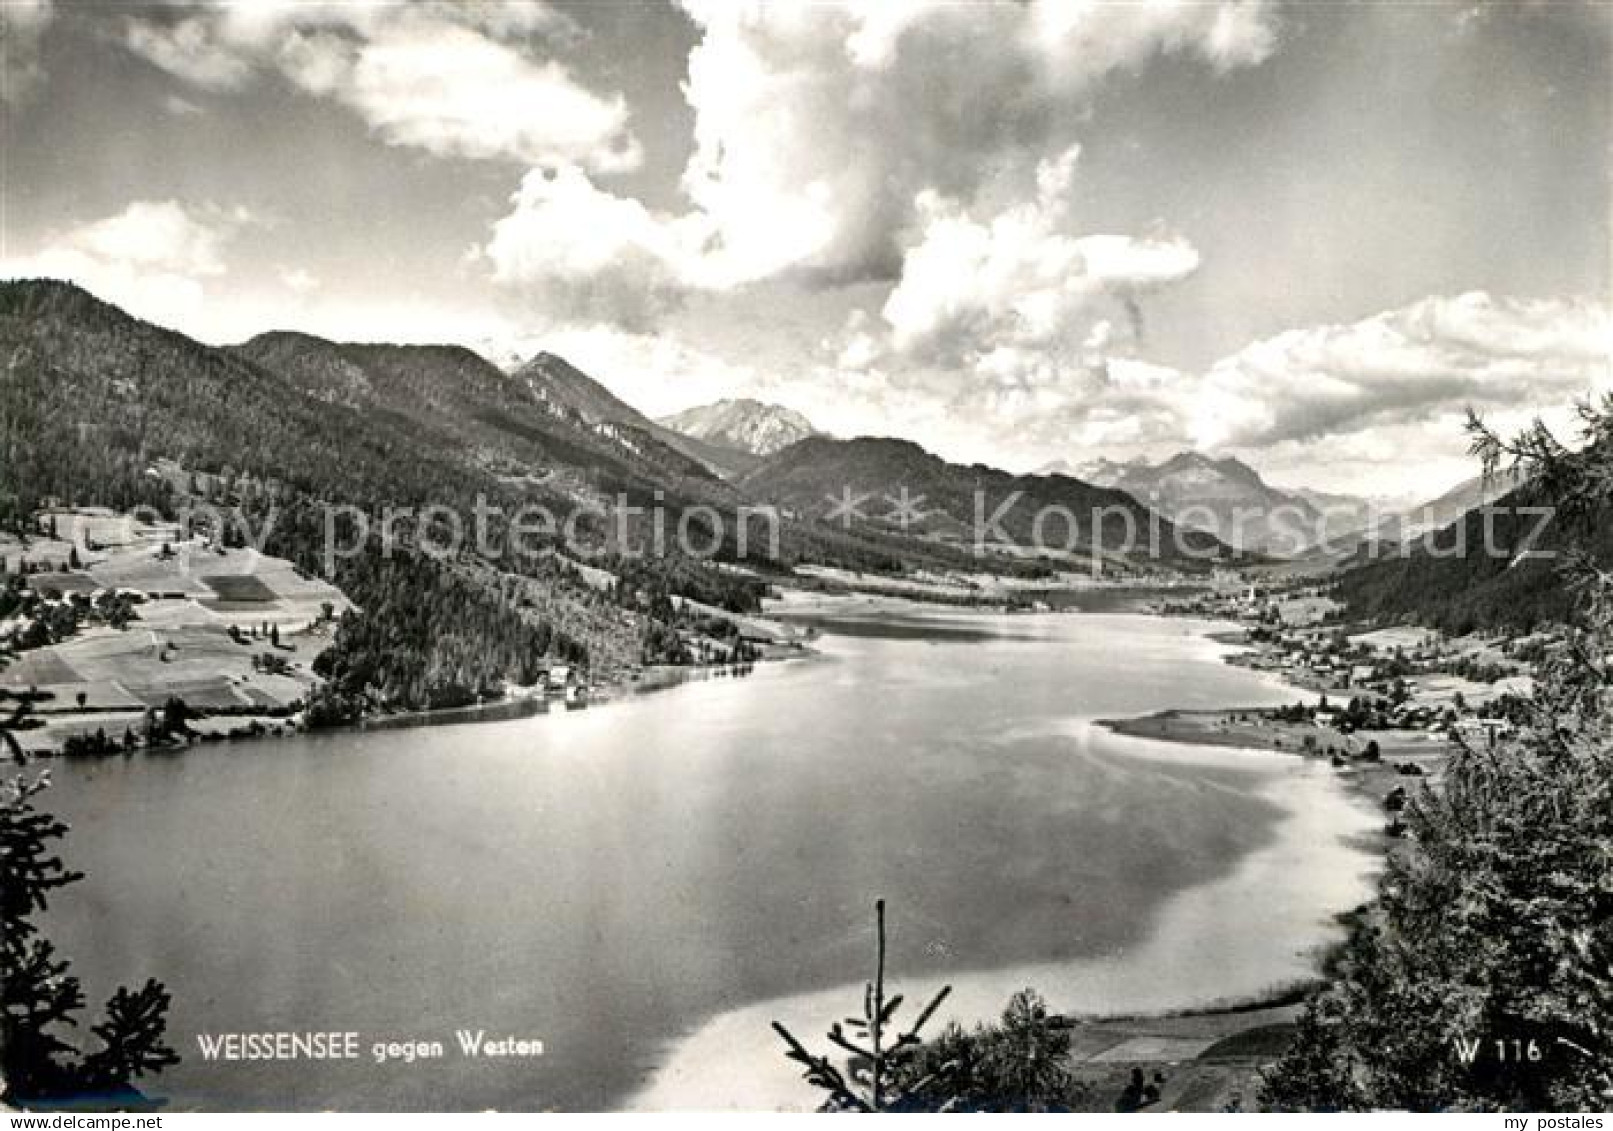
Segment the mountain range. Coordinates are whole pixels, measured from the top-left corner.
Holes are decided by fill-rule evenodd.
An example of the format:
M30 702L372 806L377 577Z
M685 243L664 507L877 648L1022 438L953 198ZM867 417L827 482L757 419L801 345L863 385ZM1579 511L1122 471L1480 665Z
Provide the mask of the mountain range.
M1216 458L1186 450L1156 464L1144 459L1120 461L1099 457L1076 465L1062 459L1041 466L1038 474L1067 474L1094 484L1116 487L1182 524L1213 533L1230 545L1277 556L1316 556L1322 547L1332 547L1331 558L1348 558L1367 538L1396 541L1415 538L1450 525L1470 510L1501 497L1521 484L1504 472L1486 483L1480 476L1469 479L1436 498L1412 505L1306 488L1281 488L1266 481L1254 468L1235 458Z
M225 351L279 377L314 400L408 422L482 469L497 475L527 471L539 454L559 486L564 465L610 471L623 479L678 483L690 497L722 497L726 493L707 466L677 449L601 387L545 354L510 376L469 350L455 346L405 346L333 342L301 333L270 332Z
M1525 631L1566 618L1573 598L1555 573L1558 548L1565 543L1559 515L1541 529L1539 516L1528 509L1538 502L1533 485L1509 472L1470 478L1425 503L1397 509L1369 499L1271 487L1250 467L1234 459L1216 460L1190 451L1156 464L1098 459L1074 467L1061 463L1042 469L1056 475L1067 469L1093 483L1106 483L1187 524L1219 532L1228 542L1238 542L1228 523L1237 508L1288 507L1311 523L1325 515L1328 540L1303 552L1303 568L1332 579L1350 617L1371 622L1415 622L1459 634L1496 628ZM1588 542L1599 563L1613 563L1613 515L1597 510ZM1256 537L1243 545L1279 552L1281 543L1260 540L1259 523L1244 527Z
M1502 469L1487 479L1482 474L1463 481L1440 496L1402 511L1395 516L1394 523L1402 537L1415 537L1447 527L1475 508L1496 502L1523 484L1522 478L1509 470Z
M511 368L512 377L527 383L535 395L552 403L584 427L605 428L646 437L660 445L679 453L720 477L731 478L749 469L753 462L729 448L709 443L651 419L613 394L601 383L557 355L541 351L527 362Z
M811 423L802 414L784 407L747 398L721 400L711 404L691 408L660 419L659 423L681 434L712 445L758 457L768 457L801 440L817 434Z
M983 518L997 572L1041 575L1058 563L1033 543L1060 545L1122 568L1191 570L1282 551L1293 530L1241 514L1284 514L1302 524L1360 501L1278 489L1241 461L1184 453L1159 463L1102 461L1027 475L946 461L909 440L874 437L841 440L817 434L800 415L758 402L732 401L653 421L562 358L544 352L506 371L464 347L343 343L283 330L220 349L143 322L67 283L0 282L0 526L23 532L39 507L55 502L175 509L185 488L152 469L173 464L230 485L222 501L245 512L279 511L265 549L310 571L326 568L323 503L358 509L445 507L467 516L483 498L511 513L534 501L562 513L626 498L636 507L658 505L741 571L675 555L652 562L625 559L605 522L580 522L575 532L616 580L628 620L553 557L517 566L478 555L390 568L365 556L339 563L340 584L361 608L405 609L424 667L390 683L427 689L436 678L469 687L500 672L479 670L476 649L440 643L459 631L439 616L495 627L505 615L533 623L533 637L634 662L635 639L668 614L656 594L678 593L717 607L753 608L767 576L810 563L860 570L983 569L970 543ZM1370 615L1401 616L1455 601L1478 617L1500 615L1523 583L1523 572L1441 564L1416 551L1409 565L1374 563L1345 575L1349 600ZM1162 555L1143 559L1084 525L1099 511L1122 517L1133 530L1154 532ZM1428 505L1427 524L1462 519L1483 485L1468 483ZM352 661L351 686L409 657L388 658L385 633ZM778 510L776 541L752 537L745 562L736 562L739 529L766 529L768 505ZM629 535L643 535L650 521L640 514ZM489 658L517 654L509 640ZM1178 548L1176 525L1192 535Z
M969 522L965 485L1028 490L1085 514L1089 499L1124 508L1138 528L1148 529L1153 515L1133 500L1065 478L1054 490L993 469L952 465L903 440L834 441L816 435L800 415L754 402L731 402L681 419L709 440L649 419L564 359L544 352L509 371L460 346L344 343L286 330L262 334L236 346L212 347L132 317L75 286L46 280L0 283L0 344L18 406L3 422L10 474L4 494L12 523L48 499L118 503L154 501L159 493L146 471L158 460L267 485L270 494L361 507L445 505L467 515L482 496L512 511L531 501L562 510L605 505L616 498L663 503L675 523L688 513L697 530L718 521L729 552L737 548L738 509L774 502L788 510L774 560L749 564L782 569L799 560L861 568L979 565L931 526L909 529L878 522L829 523L822 500L803 497L801 484L855 483L862 491L927 493L956 524ZM284 555L314 564L306 531ZM579 528L599 542L608 533L583 522ZM775 451L763 458L735 444Z
M1185 534L1178 543L1175 526L1126 493L1062 475L1016 475L980 464L966 466L949 463L908 440L864 436L849 441L814 435L789 446L736 482L742 490L783 507L788 514L822 523L840 522L847 528L915 536L942 545L971 545L976 537L996 552L1012 556L1028 548L1078 550L1089 557L1119 555L1128 543L1141 548L1152 534L1158 552L1148 549L1147 557L1179 566L1189 561L1228 560L1235 555L1209 534ZM1098 515L1108 516L1098 531Z
M1252 468L1235 458L1215 459L1197 452L1182 452L1154 465L1146 460L1120 462L1099 458L1073 467L1062 461L1042 467L1041 474L1070 474L1087 482L1120 490L1182 525L1212 534L1235 548L1262 554L1291 555L1314 542L1325 525L1324 511L1304 495L1272 487Z

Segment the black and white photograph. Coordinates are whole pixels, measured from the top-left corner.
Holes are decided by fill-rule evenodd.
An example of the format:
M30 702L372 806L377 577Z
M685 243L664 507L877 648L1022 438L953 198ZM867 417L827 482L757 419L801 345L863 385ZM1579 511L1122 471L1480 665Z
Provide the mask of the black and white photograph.
M1602 1128L1613 1103L1613 2L1553 0L0 0L0 1106L9 1127L145 1131L259 1113L1074 1113L1491 1113L1495 1131Z

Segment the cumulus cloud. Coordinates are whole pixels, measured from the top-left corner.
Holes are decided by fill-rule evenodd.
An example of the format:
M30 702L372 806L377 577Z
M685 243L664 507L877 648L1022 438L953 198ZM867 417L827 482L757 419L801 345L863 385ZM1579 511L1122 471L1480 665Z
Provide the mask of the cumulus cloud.
M988 204L1006 189L1015 200L1037 164L1070 148L1081 125L1082 100L1098 82L1117 71L1139 69L1159 54L1187 54L1220 69L1260 62L1276 45L1270 8L1260 3L1113 4L1095 0L1034 0L1026 4L892 3L878 0L807 6L683 0L703 35L690 57L686 95L696 115L695 151L684 177L685 191L714 222L716 246L740 276L761 276L796 266L836 279L894 278L918 202L926 191L968 205Z
M1185 238L1160 232L1145 236L1084 233L1070 206L1079 150L1075 147L1039 163L1031 177L1033 197L995 210L921 193L914 232L904 250L901 270L877 317L854 311L839 337L824 344L834 358L832 384L888 414L960 438L953 450L983 455L998 445L1061 450L1155 443L1182 431L1178 404L1186 375L1139 359L1141 303L1148 294L1191 277L1200 266L1200 254Z
M231 50L220 43L211 23L203 17L188 17L166 26L135 20L129 25L126 37L127 47L162 69L194 85L211 90L233 89L243 85L252 72L252 62L245 53Z
M1292 330L1252 344L1213 365L1192 394L1192 433L1201 446L1257 447L1359 431L1380 424L1413 422L1472 405L1502 409L1561 403L1591 388L1607 388L1613 375L1613 321L1604 307L1575 300L1504 298L1473 292L1450 297L1435 296L1352 323Z
M203 312L207 281L226 274L224 248L233 235L255 219L249 211L208 205L193 209L173 200L131 203L121 213L79 224L54 234L31 254L0 260L0 277L46 277L68 279L148 320L187 328Z
M1125 334L1106 318L1092 322L1085 338L1068 350L1006 338L976 353L966 371L910 361L891 350L890 337L864 316L854 316L831 347L839 351L822 376L826 388L870 419L901 419L905 430L938 442L952 454L1031 466L1055 458L1078 461L1095 456L1160 458L1185 448L1241 456L1286 479L1339 489L1402 491L1408 461L1427 474L1451 483L1473 472L1462 422L1470 405L1510 432L1538 415L1562 427L1571 422L1571 402L1592 392L1613 391L1613 310L1577 299L1501 297L1475 292L1430 298L1346 324L1298 328L1259 340L1199 371L1177 369L1138 358Z
M1221 71L1257 64L1269 57L1277 45L1271 6L1254 1L1213 4L1182 2L1119 4L1098 2L1042 3L1031 8L1026 33L1046 60L1052 82L1062 86L1083 86L1113 71L1135 68L1155 53L1192 53Z
M1261 61L1275 48L1270 6L1258 2L1118 4L1069 0L968 4L906 0L863 0L807 5L682 0L701 35L689 58L685 95L694 115L694 148L680 183L689 205L678 215L650 218L667 232L617 242L625 257L646 274L648 293L730 288L784 276L819 283L896 282L916 242L922 248L943 215L1014 217L1014 206L1045 191L1037 177L1072 149L1091 89L1109 74L1141 68L1157 56L1176 53L1220 71ZM523 187L498 250L501 259L515 257L514 231L549 232L599 212L602 193L534 194ZM1143 245L1094 241L1079 250L1086 279L1114 264L1116 295ZM543 272L541 247L521 256L532 270L502 276L531 283ZM596 269L614 291L632 274L602 261ZM547 281L558 286L587 286L574 270L557 268ZM1152 250L1162 260L1181 249L1162 246Z
M512 212L497 222L483 251L497 281L527 289L551 317L609 321L630 329L646 329L661 315L678 304L687 287L694 285L700 235L698 217L671 218L651 212L637 201L600 191L579 169L568 167L556 170L534 169L526 175L512 201Z
M39 61L40 40L56 14L51 0L8 0L0 5L0 103L12 104L20 102L31 94L43 75Z
M579 34L570 19L542 4L207 3L129 20L124 41L131 50L189 84L213 90L240 89L264 71L276 72L307 93L334 100L354 111L388 144L419 148L440 156L573 164L596 171L619 171L637 166L642 153L628 126L628 110L621 95L601 96L583 88L555 58L534 58L532 42L563 42Z
M948 367L977 366L981 372L1007 379L1026 371L1022 357L1059 365L1072 350L1085 348L1098 326L1094 316L1118 301L1136 328L1138 296L1190 276L1199 267L1199 253L1181 237L1141 238L1107 234L1072 235L1067 203L1078 150L1073 148L1057 159L1043 162L1036 172L1037 197L985 219L976 219L956 203L923 193L918 202L921 230L917 241L905 251L901 275L883 307L893 349L900 354ZM1112 324L1104 322L1104 337L1112 336Z
M951 359L939 364L895 351L890 333L859 312L851 317L841 335L824 343L828 360L811 376L812 392L790 389L790 396L804 407L814 403L825 420L853 420L857 429L887 433L900 420L899 434L923 437L923 443L954 457L1018 467L1072 454L1181 444L1184 428L1181 398L1192 383L1189 374L1131 356L1106 318L1091 323L1084 337L1055 346L978 340L962 368Z

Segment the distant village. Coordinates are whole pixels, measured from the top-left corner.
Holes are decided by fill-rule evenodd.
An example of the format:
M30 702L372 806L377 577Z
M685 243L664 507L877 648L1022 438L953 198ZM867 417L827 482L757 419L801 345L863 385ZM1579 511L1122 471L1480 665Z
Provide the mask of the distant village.
M316 662L334 640L342 615L354 606L340 589L281 560L171 521L143 521L104 507L60 508L40 514L38 530L28 539L0 534L0 704L9 712L26 707L13 732L24 749L35 755L103 756L195 742L280 735L320 725L310 705L321 680ZM675 626L652 638L647 619L629 609L611 610L635 636L643 634L646 654L592 667L554 660L542 663L527 686L508 685L496 702L471 704L531 713L557 708L580 709L627 683L666 678L658 669L676 666L679 679L746 674L759 659L800 653L796 634L763 618L742 616L676 597ZM602 587L615 583L605 571L591 570L585 582Z
M1325 586L1267 587L1246 583L1169 604L1170 613L1238 621L1249 650L1232 658L1232 662L1280 675L1287 683L1317 693L1319 701L1286 709L1290 717L1301 711L1309 722L1345 735L1366 731L1408 731L1434 742L1458 739L1469 745L1488 744L1511 732L1533 690L1532 665L1558 641L1549 632L1518 639L1474 636L1448 640L1433 630L1410 626L1379 628L1347 624L1339 618L1343 608L1328 595Z

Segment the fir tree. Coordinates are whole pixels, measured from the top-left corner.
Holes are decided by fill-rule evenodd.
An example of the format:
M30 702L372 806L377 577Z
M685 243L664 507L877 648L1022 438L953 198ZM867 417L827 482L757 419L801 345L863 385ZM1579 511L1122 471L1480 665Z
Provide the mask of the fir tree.
M8 1102L30 1106L95 1099L125 1106L141 1099L132 1082L177 1063L178 1056L164 1041L170 996L162 984L152 979L136 991L120 987L106 1004L103 1019L89 1029L100 1046L87 1052L66 1041L63 1030L74 1026L85 1003L80 983L35 921L55 893L83 877L67 868L51 846L68 832L64 822L37 807L36 799L49 786L48 774L28 775L24 753L13 732L22 724L30 703L25 698L0 726L0 737L19 769L0 785L0 992L0 1074Z
M1346 946L1338 980L1307 1004L1294 1046L1264 1078L1263 1103L1281 1109L1605 1110L1613 1100L1613 794L1613 578L1589 551L1598 521L1613 500L1613 400L1583 407L1585 446L1572 451L1538 424L1515 441L1503 441L1474 420L1475 450L1491 473L1507 457L1556 505L1564 530L1575 532L1561 566L1561 583L1579 602L1565 645L1539 662L1534 703L1519 707L1525 723L1514 737L1457 752L1438 791L1425 787L1407 803L1404 819L1412 844L1387 868L1375 906Z

